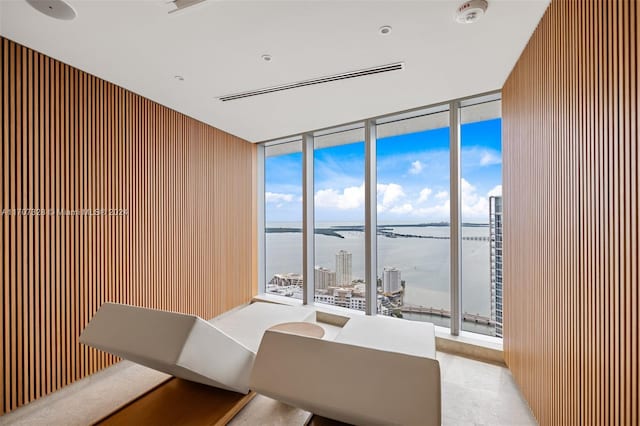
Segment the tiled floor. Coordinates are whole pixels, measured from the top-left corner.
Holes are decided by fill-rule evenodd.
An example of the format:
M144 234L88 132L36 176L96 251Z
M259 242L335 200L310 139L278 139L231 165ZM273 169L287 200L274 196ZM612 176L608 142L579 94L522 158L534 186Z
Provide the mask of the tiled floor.
M445 353L439 352L437 357L441 365L442 383L443 425L479 425L506 426L533 425L537 424L507 368ZM304 425L310 413L286 405L262 396L258 396L245 407L230 424L234 426L248 426L260 424L265 426L288 425Z

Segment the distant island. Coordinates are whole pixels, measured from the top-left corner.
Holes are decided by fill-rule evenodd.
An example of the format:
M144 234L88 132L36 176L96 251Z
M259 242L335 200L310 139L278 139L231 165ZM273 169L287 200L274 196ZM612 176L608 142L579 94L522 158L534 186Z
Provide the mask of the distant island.
M437 239L449 239L449 236L430 236L400 233L392 231L395 228L438 227L449 227L449 222L438 222L434 223L406 224L395 224L379 225L377 228L377 234L390 238L414 238ZM315 228L315 234L339 238L345 238L340 232L364 232L364 225L339 225L326 228ZM301 233L303 228L295 227L268 227L264 229L266 233ZM470 223L462 223L462 227L488 227L488 224ZM473 237L472 239L485 239L481 237Z

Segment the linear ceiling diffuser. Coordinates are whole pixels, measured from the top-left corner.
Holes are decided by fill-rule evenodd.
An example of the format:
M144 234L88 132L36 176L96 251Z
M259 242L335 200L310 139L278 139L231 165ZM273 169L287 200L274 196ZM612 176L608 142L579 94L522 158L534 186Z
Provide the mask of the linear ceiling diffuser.
M169 14L180 11L189 7L203 2L207 0L172 0L167 2L169 6L170 10L168 12Z
M353 78L382 73L401 70L404 69L404 63L400 62L371 68L328 76L292 83L255 90L227 95L218 97L218 99L224 102L255 96L282 91L308 86Z

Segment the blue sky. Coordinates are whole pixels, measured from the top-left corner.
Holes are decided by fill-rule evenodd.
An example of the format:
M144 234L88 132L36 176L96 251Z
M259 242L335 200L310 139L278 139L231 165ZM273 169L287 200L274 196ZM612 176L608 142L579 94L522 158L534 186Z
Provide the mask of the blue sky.
M378 185L378 220L383 223L396 221L413 222L448 221L449 209L449 151L448 128L442 128L421 132L379 139L377 147ZM315 213L317 222L364 222L364 142L315 150ZM501 119L486 121L462 125L461 133L461 160L463 221L486 223L488 219L488 196L501 194ZM265 170L266 222L300 222L302 214L301 200L302 190L302 157L301 153L266 158Z

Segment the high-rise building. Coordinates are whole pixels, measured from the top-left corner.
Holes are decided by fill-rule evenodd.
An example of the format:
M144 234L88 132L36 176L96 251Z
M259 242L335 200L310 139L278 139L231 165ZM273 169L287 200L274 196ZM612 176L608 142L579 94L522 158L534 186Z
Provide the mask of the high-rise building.
M336 285L339 286L352 285L352 253L344 250L341 250L336 253Z
M383 271L383 293L393 293L399 291L401 288L401 275L400 270L394 267L385 267Z
M503 303L502 258L502 196L490 196L490 219L489 223L490 237L490 258L491 280L491 318L495 325L496 336L502 337L503 333L502 325L503 323Z
M316 266L314 272L314 281L316 290L323 290L332 287L336 287L336 273L324 267Z

